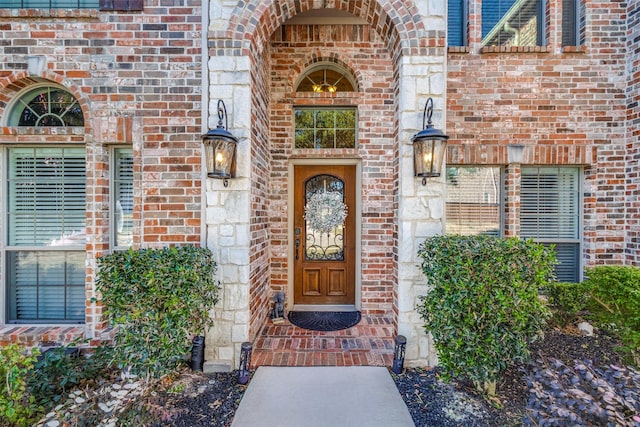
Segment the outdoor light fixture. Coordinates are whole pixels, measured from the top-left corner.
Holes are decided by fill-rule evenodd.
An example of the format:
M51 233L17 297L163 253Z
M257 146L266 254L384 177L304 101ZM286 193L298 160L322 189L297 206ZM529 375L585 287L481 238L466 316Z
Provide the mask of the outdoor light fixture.
M402 335L398 335L395 339L394 357L392 367L392 371L396 374L402 373L404 364L406 345L406 337Z
M249 371L252 349L252 344L249 342L243 342L241 346L241 350L237 381L238 383L243 385L248 383L249 378Z
M449 136L444 134L441 130L434 128L432 123L433 105L433 100L430 96L425 105L425 109L423 115L423 130L419 132L412 137L412 141L414 149L414 175L417 177L422 177L422 185L426 185L426 178L440 176L445 153L446 144ZM425 118L427 122L425 126Z
M202 137L205 151L207 170L207 175L212 178L223 179L224 186L227 187L229 178L233 178L235 173L235 156L238 139L227 130L228 126L226 107L222 100L218 100L217 108L219 121L216 129L210 130Z

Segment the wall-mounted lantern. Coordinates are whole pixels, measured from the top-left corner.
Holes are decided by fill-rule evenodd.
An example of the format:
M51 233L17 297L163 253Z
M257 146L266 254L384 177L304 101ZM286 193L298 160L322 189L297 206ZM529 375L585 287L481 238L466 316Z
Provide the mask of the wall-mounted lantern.
M440 176L442 165L444 160L446 144L449 136L444 134L441 130L434 128L432 123L433 105L433 100L430 96L425 105L425 109L423 115L423 130L419 132L412 137L412 141L414 149L414 175L417 177L422 177L422 185L426 185L426 178ZM425 118L427 122L425 126Z
M226 107L223 101L219 100L217 106L219 120L216 129L209 130L206 134L202 136L204 145L207 169L207 175L212 178L223 179L224 186L227 187L229 178L233 178L235 174L235 166L236 146L239 140L227 130L228 126Z

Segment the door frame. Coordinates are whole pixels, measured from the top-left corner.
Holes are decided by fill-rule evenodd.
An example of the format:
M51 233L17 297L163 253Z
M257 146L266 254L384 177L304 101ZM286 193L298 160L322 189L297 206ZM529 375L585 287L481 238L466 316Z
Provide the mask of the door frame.
M288 280L286 305L288 310L305 311L344 311L361 310L361 276L362 272L361 261L362 252L361 247L361 219L362 197L362 163L360 158L306 158L302 159L290 159L288 165L288 207L289 211L287 223L288 249ZM306 166L339 165L348 165L355 166L356 181L355 186L355 208L349 212L356 215L355 220L355 252L354 267L355 305L304 305L296 304L294 300L294 287L295 275L294 268L295 248L293 243L295 239L294 234L294 210L295 166Z

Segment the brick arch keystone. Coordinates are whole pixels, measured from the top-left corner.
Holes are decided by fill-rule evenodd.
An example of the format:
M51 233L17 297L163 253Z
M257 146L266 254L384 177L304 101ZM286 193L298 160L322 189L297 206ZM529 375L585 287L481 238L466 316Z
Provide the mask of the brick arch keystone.
M412 0L393 1L373 0L325 0L325 7L344 11L361 18L370 24L377 32L393 54L406 53L415 48L426 48L428 43L424 26L417 8ZM315 0L250 0L238 2L230 20L227 32L227 37L240 43L245 54L250 51L261 52L264 46L277 28L289 19L301 13L314 9Z

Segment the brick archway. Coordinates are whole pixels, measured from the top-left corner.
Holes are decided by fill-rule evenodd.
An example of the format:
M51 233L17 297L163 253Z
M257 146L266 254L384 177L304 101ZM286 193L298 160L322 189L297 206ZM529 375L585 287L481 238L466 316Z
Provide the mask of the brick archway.
M324 7L340 10L361 18L370 24L383 39L394 56L400 53L408 53L415 49L427 48L429 44L420 14L413 1L409 0L396 2L381 2L377 0L356 1L352 0L338 0L336 1L327 1ZM237 6L229 23L226 36L231 39L242 43L241 48L247 52L251 47L256 52L260 52L268 41L272 33L282 24L294 16L314 8L314 0L285 0L268 3L258 0L252 0Z

